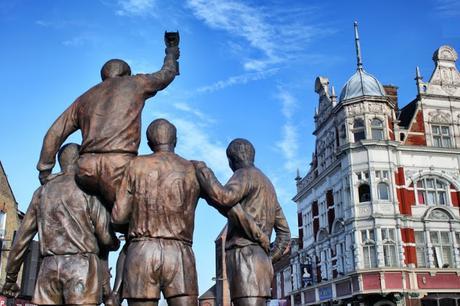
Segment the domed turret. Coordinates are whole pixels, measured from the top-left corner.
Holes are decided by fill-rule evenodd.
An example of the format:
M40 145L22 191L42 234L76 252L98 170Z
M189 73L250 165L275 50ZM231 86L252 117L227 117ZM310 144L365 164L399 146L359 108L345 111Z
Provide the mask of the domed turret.
M357 65L358 67L356 72L347 82L344 86L341 92L340 96L339 101L342 101L357 97L364 96L385 96L385 91L381 83L373 76L365 71L364 72L361 56L361 52L358 33L357 22L354 23L355 33L355 43L357 55Z

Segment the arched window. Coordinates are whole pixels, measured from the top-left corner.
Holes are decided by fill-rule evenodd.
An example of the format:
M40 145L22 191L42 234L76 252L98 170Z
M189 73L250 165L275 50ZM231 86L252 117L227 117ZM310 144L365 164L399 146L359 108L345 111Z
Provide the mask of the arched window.
M419 204L434 205L447 205L448 184L442 180L438 178L434 177L425 177L418 180L416 184L417 199Z
M381 182L377 185L378 197L378 199L381 200L388 200L390 199L389 194L389 188L388 184Z
M367 202L371 200L370 193L370 188L368 184L362 184L358 187L359 201L360 202Z
M363 139L365 139L365 128L364 121L361 119L356 119L353 124L353 128L354 142L357 142Z
M377 140L383 140L384 138L384 130L382 121L380 119L374 118L371 122L371 131L372 139Z

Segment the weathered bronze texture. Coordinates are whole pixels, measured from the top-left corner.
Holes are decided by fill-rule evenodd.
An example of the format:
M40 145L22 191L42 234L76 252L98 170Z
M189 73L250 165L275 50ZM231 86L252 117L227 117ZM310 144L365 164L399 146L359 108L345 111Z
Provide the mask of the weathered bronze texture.
M119 247L119 242L110 226L110 214L96 196L90 195L81 190L75 181L79 146L75 144L69 144L62 148L59 155L59 162L61 166L62 172L55 175L35 192L30 205L15 238L8 260L6 282L3 289L3 293L12 296L17 296L19 289L16 283L18 274L28 246L38 231L39 237L41 254L43 258L38 277L32 302L39 305L78 304L97 304L101 303L105 269L101 266L99 258L100 248L115 250Z
M146 100L168 86L176 76L176 62L179 56L179 49L177 45L171 45L166 48L164 64L160 71L150 74L139 74L132 76L128 64L121 60L111 60L105 64L101 71L103 81L80 96L52 125L45 136L37 168L40 172L40 181L44 182L54 166L55 162L55 155L61 145L70 134L80 129L82 134L81 158L79 163L80 171L77 175L80 184L89 191L96 194L101 194L107 202L113 203L117 186L126 163L137 154L140 142L141 114Z
M270 237L274 228L276 237L270 256L265 252L261 242L260 234L251 231L251 223L238 221L232 213L227 215L229 219L226 246L226 261L232 302L236 306L250 305L259 306L265 305L267 300L271 295L270 289L273 276L273 270L272 263L278 260L289 243L290 233L288 225L277 199L275 190L269 179L254 165L255 150L251 143L244 139L235 139L228 145L227 152L229 164L234 173L225 186L221 185L212 171L202 162L193 161L203 194L209 204L218 208L221 213L226 214L224 207L231 207L239 203L244 212L251 216L256 225L260 228L266 237ZM245 223L250 228L244 228Z
M87 192L91 194L101 196L106 207L111 210L115 199L115 195L120 183L125 167L130 160L136 156L140 141L141 113L146 100L165 88L174 80L177 70L177 60L179 56L179 36L178 32L171 35L165 35L166 49L163 67L157 72L150 74L138 74L131 77L131 69L127 63L118 59L109 60L101 69L102 82L90 89L78 98L53 124L48 131L44 139L39 162L36 168L40 171L39 178L43 185L51 172L55 162L55 155L59 147L71 133L80 129L82 134L82 144L76 177L78 184ZM117 295L121 285L121 273L126 250L122 249L118 264L113 295ZM108 303L110 293L104 292L104 301ZM103 256L107 271L108 267L107 261L108 252ZM116 296L111 303L116 303ZM107 285L109 280L104 280Z
M136 157L128 164L120 186L112 213L112 222L119 224L129 223L128 240L129 244L123 276L123 298L127 298L129 305L142 305L146 302L156 305L160 297L160 290L168 301L168 305L196 305L198 292L195 262L192 245L195 211L200 193L200 189L193 164L174 153L176 142L176 128L165 119L157 119L150 124L147 130L148 143L154 154Z

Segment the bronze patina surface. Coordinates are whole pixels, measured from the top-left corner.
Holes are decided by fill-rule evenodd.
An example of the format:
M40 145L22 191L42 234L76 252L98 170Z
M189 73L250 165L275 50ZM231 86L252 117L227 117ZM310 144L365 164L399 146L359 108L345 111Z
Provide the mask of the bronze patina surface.
M255 150L251 143L244 139L235 139L228 145L227 152L229 164L234 174L223 187L213 173L203 162L194 161L198 179L205 197L209 204L217 207L225 216L225 211L221 207L231 207L237 203L241 205L242 210L251 217L256 226L260 228L265 236L270 237L273 230L275 230L276 238L270 255L265 252L263 245L259 240L261 235L250 230L243 225L252 225L248 222L240 222L232 213L227 215L229 219L226 246L226 261L232 302L236 306L250 305L259 306L266 305L266 301L271 295L271 284L273 277L273 270L272 263L278 260L289 243L290 233L288 225L277 199L275 190L269 179L254 165Z
M99 254L101 247L110 250L117 250L119 242L110 226L110 214L96 196L90 195L81 190L75 181L76 163L78 156L79 146L75 144L68 144L61 149L59 159L62 172L55 175L43 186L34 193L31 203L17 234L8 259L6 282L3 289L3 293L15 297L20 291L16 284L18 273L28 246L38 231L39 237L41 254L43 258L38 277L32 302L39 305L78 304L99 304L102 300L102 288L106 276L104 267L100 265Z

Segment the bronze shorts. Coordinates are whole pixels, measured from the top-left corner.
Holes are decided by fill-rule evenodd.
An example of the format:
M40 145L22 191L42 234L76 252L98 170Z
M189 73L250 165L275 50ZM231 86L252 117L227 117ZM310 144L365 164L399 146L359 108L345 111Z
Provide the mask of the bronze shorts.
M126 166L136 155L127 153L85 153L80 156L78 163L79 169L76 176L76 181L84 191L94 195L100 195L112 206L115 201L116 192L121 182ZM108 206L108 209L113 208Z
M64 255L47 256L43 258L37 280L32 303L39 305L49 305L72 304L76 305L85 304L100 304L102 301L102 289L101 272L98 255L86 253L88 254Z
M194 254L191 245L177 240L154 238L149 238L145 240L138 240L130 241L129 244L124 268L123 279L123 298L132 299L160 299L160 290L166 298L171 298L177 296L198 296L197 279Z
M226 251L226 263L231 299L246 297L260 297L267 298L271 296L271 285L274 273L272 263L270 258L262 248L258 245L249 245L244 247L236 247Z

